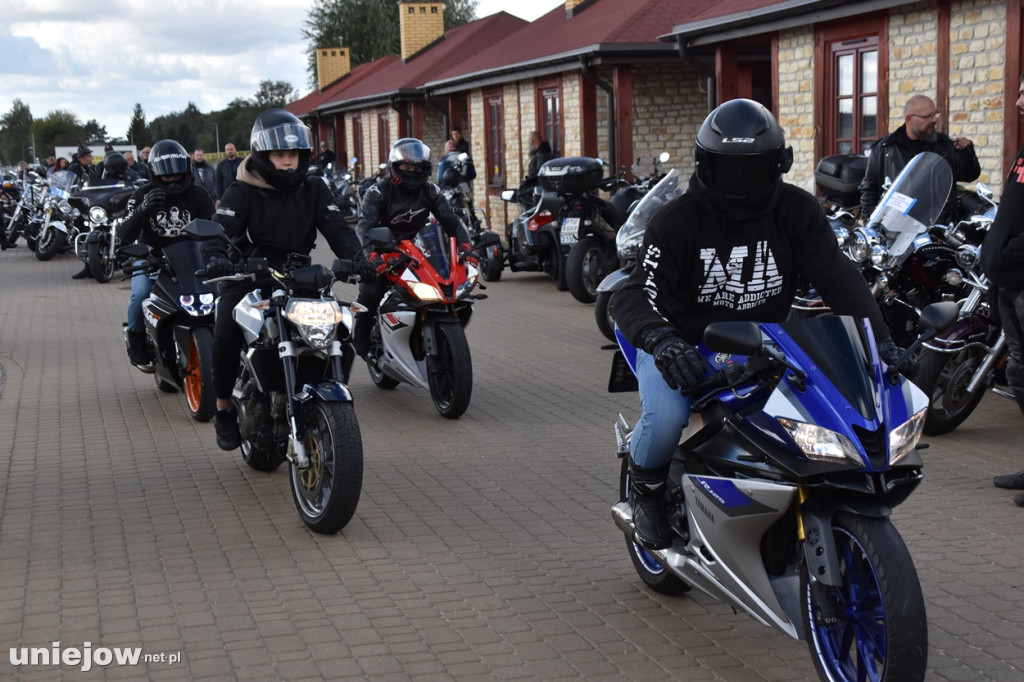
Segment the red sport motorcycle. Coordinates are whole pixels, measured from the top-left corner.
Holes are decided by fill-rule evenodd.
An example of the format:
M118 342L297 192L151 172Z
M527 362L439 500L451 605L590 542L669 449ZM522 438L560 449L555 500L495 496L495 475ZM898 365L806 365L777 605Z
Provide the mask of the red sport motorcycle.
M487 295L474 293L480 272L472 259L459 259L454 238L445 240L436 223L429 223L411 239L396 240L388 227L373 228L366 233L374 249L388 264L386 275L390 286L381 301L370 331L370 345L366 358L371 378L379 388L392 389L402 382L429 389L435 407L442 416L452 419L460 417L468 407L472 390L472 364L465 332L473 311L473 301L485 299ZM498 242L497 234L485 231L472 249L476 251L485 250ZM354 303L353 311L366 313L366 308Z

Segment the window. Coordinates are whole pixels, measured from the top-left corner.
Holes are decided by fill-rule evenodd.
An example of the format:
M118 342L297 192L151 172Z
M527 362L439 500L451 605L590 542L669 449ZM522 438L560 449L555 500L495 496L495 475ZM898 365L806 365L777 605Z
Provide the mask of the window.
M557 79L538 82L537 87L538 117L538 127L543 139L548 141L554 153L560 154L563 147L562 118L561 109L561 86Z
M880 90L879 74L883 72L879 47L879 34L854 37L838 36L827 43L824 51L825 89L823 132L824 154L864 153L884 132L880 130L882 94Z
M389 156L391 143L390 142L390 124L389 113L386 111L378 112L377 118L378 120L378 159L382 163L386 162Z
M505 163L505 154L503 108L502 96L500 91L484 94L485 109L484 113L486 134L487 185L492 186L503 186L506 174Z

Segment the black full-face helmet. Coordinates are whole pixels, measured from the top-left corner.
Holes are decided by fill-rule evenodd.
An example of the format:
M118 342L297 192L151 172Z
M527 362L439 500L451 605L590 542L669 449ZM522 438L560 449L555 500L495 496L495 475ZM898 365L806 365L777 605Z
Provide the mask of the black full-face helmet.
M150 153L149 164L152 174L154 183L169 193L174 194L184 191L192 182L192 165L190 157L182 145L172 139L163 139L152 145ZM173 181L167 180L168 176L181 176Z
M114 150L105 154L103 162L103 177L108 178L123 179L128 167L127 161L123 154Z
M388 161L393 181L397 186L412 191L418 190L427 182L432 168L430 148L417 138L401 138L393 145L390 151ZM401 166L413 167L413 170L401 169Z
M312 135L310 129L294 115L284 109L274 108L262 112L257 118L252 129L250 141L251 151L260 176L276 189L287 191L298 187L304 182L311 159L312 147ZM283 171L276 169L270 158L270 152L293 150L299 153L299 166L294 170Z
M760 103L746 99L734 99L722 104L708 115L697 134L695 156L697 176L708 189L729 201L746 203L749 207L761 204L772 196L776 182L792 165L792 148L786 148L783 130L771 113Z

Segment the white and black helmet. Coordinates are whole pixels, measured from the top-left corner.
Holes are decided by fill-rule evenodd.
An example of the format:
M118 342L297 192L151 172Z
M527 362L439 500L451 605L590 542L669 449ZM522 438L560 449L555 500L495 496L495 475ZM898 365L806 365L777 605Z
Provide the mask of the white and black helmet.
M415 138L403 138L394 143L390 151L388 161L394 183L400 187L413 191L417 190L423 186L429 179L432 167L430 148L420 140ZM401 170L400 166L412 166L415 170Z
M250 139L250 148L260 175L272 186L281 190L294 189L303 183L310 164L312 148L312 134L309 128L294 115L284 109L273 108L260 113L253 126ZM299 167L293 171L282 171L276 169L269 157L270 152L293 150L299 153Z
M170 139L164 139L153 144L150 153L149 164L152 174L154 183L163 188L169 193L173 194L183 192L192 182L192 161L184 147L179 143ZM170 176L182 176L170 182L164 178Z

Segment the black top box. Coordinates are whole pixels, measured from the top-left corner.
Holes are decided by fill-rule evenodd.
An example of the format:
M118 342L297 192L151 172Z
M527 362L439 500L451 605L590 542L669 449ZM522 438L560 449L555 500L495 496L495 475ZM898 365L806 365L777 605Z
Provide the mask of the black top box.
M539 182L545 191L563 193L580 193L597 189L604 175L602 163L597 159L579 156L577 157L563 157L550 160L544 163L538 171Z
M865 174L868 161L868 157L854 154L841 154L822 158L818 163L814 172L815 182L820 192L827 197L848 205L859 203L860 195L858 187Z

